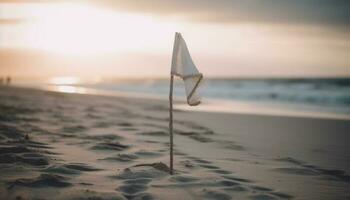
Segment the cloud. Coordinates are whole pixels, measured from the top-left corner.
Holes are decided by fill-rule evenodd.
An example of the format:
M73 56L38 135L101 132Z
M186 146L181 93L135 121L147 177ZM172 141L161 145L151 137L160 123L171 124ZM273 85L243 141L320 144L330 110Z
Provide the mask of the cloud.
M131 12L144 13L166 17L177 17L186 20L190 20L200 22L227 23L262 23L297 24L308 24L322 26L350 27L350 0L214 0L139 0L135 1L125 0L75 0L76 3L86 3L95 5L114 10ZM0 0L0 3L48 3L73 2L65 0Z
M90 0L89 2L119 10L123 10L153 14L158 14L166 16L177 16L199 21L232 23L243 22L281 23L304 24L331 25L349 26L350 22L350 1L346 0L262 0L211 0L179 0L175 1L171 0L140 0L136 1L124 0Z

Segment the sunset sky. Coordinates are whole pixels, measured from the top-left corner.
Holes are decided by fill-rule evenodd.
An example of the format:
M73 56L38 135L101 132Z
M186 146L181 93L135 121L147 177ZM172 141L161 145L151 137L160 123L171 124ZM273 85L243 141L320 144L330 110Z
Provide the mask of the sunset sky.
M124 0L112 0L40 1L0 0L0 76L37 77L76 76L88 78L103 77L166 77L170 72L171 55L175 31L182 32L196 65L206 76L251 77L350 76L350 0L244 0L140 0L136 1Z

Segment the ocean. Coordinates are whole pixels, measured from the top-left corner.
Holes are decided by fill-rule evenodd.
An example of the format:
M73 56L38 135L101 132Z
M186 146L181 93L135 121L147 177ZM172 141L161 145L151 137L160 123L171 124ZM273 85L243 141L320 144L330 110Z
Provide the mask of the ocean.
M214 111L258 113L265 114L267 112L271 114L284 114L288 113L293 115L310 116L329 116L339 118L350 118L350 78L305 78L283 79L234 79L206 78L202 85L200 92L202 96L203 105L193 110L198 110ZM64 87L76 87L85 90L71 90L75 92L83 91L83 93L94 91L104 91L113 94L119 93L146 96L152 96L167 99L169 92L169 79L117 79L101 81L91 84L77 84ZM184 86L181 80L176 78L174 85L174 93L175 99L185 100L185 93ZM194 109L188 108L183 105L178 105L178 109Z

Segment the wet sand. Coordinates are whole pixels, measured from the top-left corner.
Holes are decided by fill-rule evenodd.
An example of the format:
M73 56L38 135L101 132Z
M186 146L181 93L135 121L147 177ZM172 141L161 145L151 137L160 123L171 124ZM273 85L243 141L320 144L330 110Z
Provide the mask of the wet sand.
M175 175L171 176L167 173L169 160L168 101L133 98L60 93L28 89L0 87L0 199L224 199L251 199L255 200L286 199L350 199L350 149L348 144L350 140L350 121L344 120L238 114L174 111L175 167Z

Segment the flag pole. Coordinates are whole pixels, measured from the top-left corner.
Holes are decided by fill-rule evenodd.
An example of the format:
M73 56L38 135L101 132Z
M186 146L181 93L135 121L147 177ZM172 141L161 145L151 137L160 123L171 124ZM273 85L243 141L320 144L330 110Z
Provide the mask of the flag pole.
M173 172L173 81L174 77L175 76L171 75L170 80L170 86L169 101L170 105L169 114L169 123L170 141L170 173L172 176Z
M169 126L170 144L170 175L174 174L173 173L173 84L174 78L173 69L175 60L174 59L174 55L176 51L177 47L176 49L177 43L178 34L176 31L174 41L172 57L171 65L170 82L169 102L170 106L169 111Z

